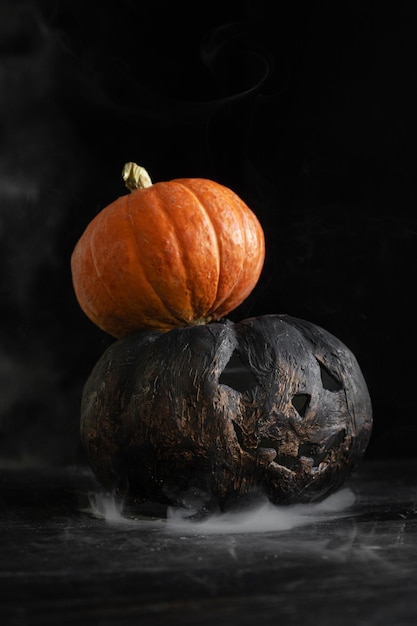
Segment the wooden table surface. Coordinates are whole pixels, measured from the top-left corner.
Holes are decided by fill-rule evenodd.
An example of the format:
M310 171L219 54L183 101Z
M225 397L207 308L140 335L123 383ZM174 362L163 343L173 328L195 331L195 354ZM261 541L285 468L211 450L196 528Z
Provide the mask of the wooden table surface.
M0 470L0 608L2 625L118 625L128 624L237 625L269 624L282 625L416 626L417 622L417 463L411 460L365 461L345 488L320 505L273 507L265 503L251 511L211 516L203 521L189 521L179 512L149 505L141 511L120 513L111 497L101 493L88 468L29 468Z

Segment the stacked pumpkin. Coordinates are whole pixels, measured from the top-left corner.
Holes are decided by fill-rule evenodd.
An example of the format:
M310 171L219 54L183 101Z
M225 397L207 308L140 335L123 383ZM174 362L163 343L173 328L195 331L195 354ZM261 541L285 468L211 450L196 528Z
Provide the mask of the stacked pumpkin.
M265 493L273 503L309 502L320 499L341 486L356 468L368 444L372 426L371 405L366 383L353 353L334 336L314 324L285 315L267 315L233 323L225 317L247 298L259 280L265 257L264 233L256 216L232 190L209 179L187 178L153 184L144 168L128 162L122 173L130 192L106 207L91 221L75 247L71 261L74 290L82 310L99 327L116 338L97 363L84 387L81 411L81 437L91 467L102 484L129 504L151 501L187 506L198 501L198 508L226 508L254 494Z

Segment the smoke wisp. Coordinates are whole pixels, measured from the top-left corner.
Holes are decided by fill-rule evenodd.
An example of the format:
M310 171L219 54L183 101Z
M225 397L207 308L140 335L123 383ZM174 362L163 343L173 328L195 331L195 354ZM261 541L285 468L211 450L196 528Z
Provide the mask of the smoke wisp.
M287 505L283 506L275 505L265 498L244 510L224 512L212 512L201 518L194 515L199 512L190 508L168 507L166 518L143 516L128 516L124 514L122 504L116 500L112 494L97 492L89 495L89 505L83 511L113 526L136 525L139 529L145 525L148 529L152 524L156 528L163 528L165 532L172 534L213 535L279 532L326 520L343 517L355 502L355 496L351 488L345 487L318 503Z

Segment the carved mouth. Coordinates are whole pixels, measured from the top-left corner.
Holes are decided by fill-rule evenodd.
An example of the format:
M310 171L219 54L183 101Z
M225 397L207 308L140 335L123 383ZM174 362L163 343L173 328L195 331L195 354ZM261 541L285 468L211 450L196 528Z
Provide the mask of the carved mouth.
M321 471L327 464L331 452L342 444L345 438L346 433L344 429L339 430L328 438L325 442L320 444L314 443L301 443L298 448L298 454L294 456L286 455L280 453L279 446L279 442L275 439L269 437L260 439L257 446L250 448L245 443L243 432L240 426L233 420L232 420L237 440L241 448L252 456L268 463L268 469L282 470L290 472L295 472L302 467L311 471Z

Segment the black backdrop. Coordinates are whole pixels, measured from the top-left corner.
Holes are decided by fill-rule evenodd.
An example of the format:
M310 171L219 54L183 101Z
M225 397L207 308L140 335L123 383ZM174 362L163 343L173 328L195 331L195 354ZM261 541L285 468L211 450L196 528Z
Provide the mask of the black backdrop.
M344 341L357 356L370 390L374 409L374 433L367 453L371 457L413 456L417 431L416 401L416 306L414 297L416 262L416 50L411 1L389 6L364 1L282 3L255 1L172 2L159 0L95 3L46 0L16 2L0 0L0 291L0 463L74 463L82 458L78 437L80 393L89 371L112 339L93 326L75 303L69 267L69 254L87 223L103 207L125 192L119 173L125 161L134 160L145 166L155 181L184 176L208 177L231 187L252 207L264 227L267 243L266 263L259 284L246 302L230 316L233 320L269 313L287 313L319 324Z

